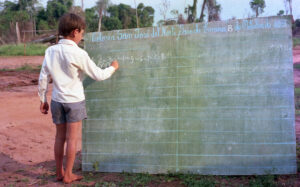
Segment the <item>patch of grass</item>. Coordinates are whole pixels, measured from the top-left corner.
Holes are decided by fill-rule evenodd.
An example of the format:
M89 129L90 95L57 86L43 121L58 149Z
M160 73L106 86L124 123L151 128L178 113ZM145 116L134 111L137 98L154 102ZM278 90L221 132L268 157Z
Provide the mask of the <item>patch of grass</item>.
M46 173L43 173L43 174L37 177L37 179L47 180L52 176Z
M93 176L95 175L91 172L88 173L84 173L83 178L83 180L81 181L86 182L91 182L95 180L97 178Z
M44 185L48 184L48 180L44 179L43 179L41 180L36 184L43 186L41 185Z
M16 171L17 173L20 172L24 172L26 170L22 169L20 169Z
M300 64L295 64L293 65L294 69L300 69Z
M71 187L91 187L91 185L83 184L71 184ZM63 185L66 186L68 185ZM95 186L94 185L94 187L95 187ZM101 185L101 187L102 187L102 186Z
M275 177L274 175L268 175L264 176L258 176L250 180L249 185L251 187L260 187L262 186L267 187L271 187L276 186Z
M300 96L300 87L296 87L295 89L294 87L294 92L295 96Z
M191 174L187 174L179 176L182 181L182 185L183 184L190 187L190 186L193 187L201 186L202 187L213 187L217 185L216 179L214 177L208 176L202 176Z
M177 180L178 180L178 178L182 175L184 174L179 173L175 172L177 173L168 172L167 174L161 174L157 176L161 181L170 182Z
M119 186L145 186L152 181L156 180L158 179L156 175L152 175L147 173L137 173L133 174L124 172L120 175L123 177L123 181L120 182L116 185Z
M81 183L72 185L72 187L86 186L91 185L91 182L93 182L93 186L100 187L130 187L155 186L161 184L168 186L173 185L171 186L181 185L179 186L196 187L200 186L203 187L210 187L219 186L221 187L230 186L240 187L245 186L258 187L265 186L263 187L284 186L293 186L297 180L297 175L262 175L254 176L256 175L248 176L223 176L203 175L191 174L177 173L159 174L137 173L128 173L126 172L115 174L118 179L113 181L110 179L102 179L107 175L104 173L98 173L88 172L90 173L85 173L84 178ZM39 185L45 185L50 180L43 177L43 179L39 181ZM298 150L299 144L297 144L297 154L299 154L299 148ZM112 174L108 172L109 178L110 178Z
M97 161L93 163L93 167L94 171L98 171L99 169L99 162Z
M293 45L294 47L298 45L300 45L300 38L293 38Z
M28 178L24 178L19 181L27 183L29 182L29 179Z
M156 179L155 175L151 175L147 173L140 173L132 176L132 180L135 181L138 186L142 185L143 186Z
M98 182L100 183L96 183L95 186L96 187L118 187L116 186L118 185L113 182Z
M296 112L295 110L295 115L300 115L300 88L295 88L294 90L295 102L295 106Z
M297 170L299 174L300 171L300 156L299 158L300 152L300 144L298 141L296 144L296 155L298 155L297 158Z
M11 45L4 45L0 46L0 56L24 56L24 44L15 45L13 44ZM44 44L27 44L25 48L26 48L26 56L43 56L48 46Z

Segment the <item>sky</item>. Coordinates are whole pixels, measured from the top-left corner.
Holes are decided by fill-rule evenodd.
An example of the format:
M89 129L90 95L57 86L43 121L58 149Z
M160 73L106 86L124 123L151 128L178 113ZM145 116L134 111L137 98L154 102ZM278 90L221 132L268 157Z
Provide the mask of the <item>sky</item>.
M226 20L234 17L238 19L242 19L255 14L251 9L249 4L250 0L217 0L218 3L221 4L222 9L221 14L221 19ZM285 11L284 0L265 0L266 6L264 13L260 16L270 16L277 15L280 9ZM155 10L155 23L162 19L162 15L161 15L159 10L161 6L162 0L136 0L136 4L143 3L148 6L152 6ZM180 13L184 14L184 7L186 7L193 4L193 0L169 0L170 4L169 12L174 9L178 9ZM295 8L300 6L300 0L293 0L293 14L295 19L300 18L300 8ZM122 3L132 5L130 6L135 7L134 0L111 0L112 4L117 4ZM96 1L90 0L84 0L84 7L87 8L94 6ZM198 10L197 12L198 16L196 17L200 17L200 13L203 0L198 0L198 6L197 4ZM81 0L74 0L76 5L81 5ZM172 18L173 16L169 13L166 18Z
M218 3L221 4L222 9L221 14L221 19L226 20L234 17L237 19L241 19L249 17L254 15L254 13L251 9L249 4L250 0L217 0ZM266 6L264 13L260 16L270 16L277 15L280 9L285 11L284 0L265 0ZM148 6L152 6L155 10L154 21L155 25L159 20L164 19L160 13L160 9L162 0L135 0L137 5L140 3L144 3L144 5ZM169 0L170 6L167 16L169 18L175 17L170 14L170 11L176 9L180 13L184 14L184 8L193 3L193 0ZM293 11L294 19L300 19L300 8L295 8L300 6L300 0L293 0ZM122 3L130 5L135 8L134 0L109 0L114 4L118 4ZM84 0L84 8L89 8L95 6L96 0ZM198 6L197 17L200 17L200 9L202 5L203 0L198 0ZM81 0L74 0L75 5L81 6ZM45 8L47 0L39 0ZM1 3L5 0L0 0Z

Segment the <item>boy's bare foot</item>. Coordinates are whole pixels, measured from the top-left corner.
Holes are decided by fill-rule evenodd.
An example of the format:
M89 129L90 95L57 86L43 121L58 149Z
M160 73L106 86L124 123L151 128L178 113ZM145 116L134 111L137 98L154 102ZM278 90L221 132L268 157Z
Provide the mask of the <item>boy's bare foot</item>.
M56 176L56 180L59 181L63 181L64 175L64 170L63 170L59 172L57 172Z
M74 174L70 174L72 175L70 176L65 175L63 178L63 182L67 184L68 184L74 181L78 181L82 179L83 179L83 177L79 175Z

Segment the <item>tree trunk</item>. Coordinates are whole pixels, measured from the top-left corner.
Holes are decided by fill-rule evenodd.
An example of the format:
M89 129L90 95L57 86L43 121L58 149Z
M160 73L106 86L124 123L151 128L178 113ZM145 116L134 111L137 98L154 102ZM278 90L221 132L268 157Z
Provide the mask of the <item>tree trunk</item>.
M192 14L192 22L195 22L196 18L197 10L197 0L195 0L193 1Z
M258 13L258 8L256 8L256 16L257 18L259 14Z
M292 10L292 0L289 0L289 4L290 14L293 15Z
M37 31L36 26L36 21L37 20L33 19L34 24L33 28L34 26L34 38L36 35L36 29Z
M290 14L292 17L292 23L294 23L294 20L292 10L292 0L289 0L289 4Z
M17 21L16 23L16 30L17 40L17 44L20 44L21 42L21 38L20 34L19 25Z
M213 0L208 0L207 4L208 12L208 22L210 22L214 20L214 15L215 1Z
M103 9L101 6L99 13L99 17L98 28L98 32L101 32L101 25L103 14Z
M134 1L136 9L136 18L137 28L139 28L138 18L138 14L137 10L136 1Z
M200 20L198 21L203 22L204 14L205 5L207 0L204 0L202 6L200 17Z
M31 26L32 30L31 34L32 32L31 37L32 39L34 35L34 23L33 18L31 22L32 28Z
M4 46L5 43L0 36L0 41Z

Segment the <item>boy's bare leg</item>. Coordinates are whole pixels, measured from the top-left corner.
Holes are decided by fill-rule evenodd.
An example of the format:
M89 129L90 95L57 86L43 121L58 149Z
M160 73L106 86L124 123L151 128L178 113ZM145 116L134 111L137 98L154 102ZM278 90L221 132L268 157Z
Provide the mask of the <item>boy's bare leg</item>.
M80 131L81 133L82 122L80 121L81 122L69 123L67 124L66 141L67 145L66 150L66 158L67 156L66 168L64 177L63 182L66 183L70 183L73 181L82 179L84 177L73 174L72 171L75 159L76 153L77 142L79 135Z
M63 162L64 150L64 146L66 138L66 124L60 124L56 125L56 135L55 140L54 151L56 163L56 170L57 180L59 181L63 180L64 175Z

